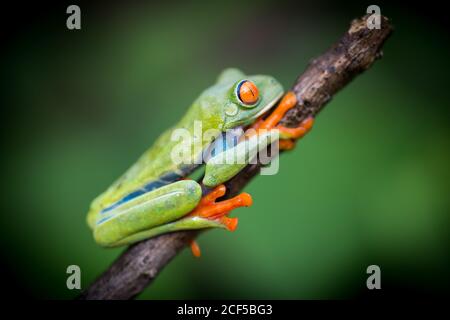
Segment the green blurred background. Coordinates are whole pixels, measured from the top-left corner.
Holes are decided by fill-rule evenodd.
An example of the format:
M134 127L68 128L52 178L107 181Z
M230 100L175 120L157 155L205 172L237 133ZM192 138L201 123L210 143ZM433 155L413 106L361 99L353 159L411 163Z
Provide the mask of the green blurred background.
M13 12L2 12L14 22L5 32L2 65L2 170L1 232L3 276L8 275L18 293L44 298L74 298L79 292L66 290L66 267L74 263L82 268L82 288L87 287L124 249L102 249L95 244L84 220L90 201L115 179L152 143L159 133L178 120L199 93L213 82L222 69L233 65L249 73L271 74L289 88L311 59L324 51L343 34L352 18L363 15L370 2L335 4L321 1L292 3L211 1L192 3L183 2L154 5L139 3L81 3L82 31L68 31L65 25L67 3L34 6L26 13L18 8ZM278 175L257 177L246 189L254 197L254 206L234 212L241 219L235 234L217 230L203 234L198 240L204 252L201 259L194 259L188 250L182 252L138 298L196 298L348 298L375 295L366 289L367 265L378 264L382 273L382 295L439 295L449 289L449 190L450 136L448 99L449 43L448 25L438 7L402 6L377 2L383 14L391 18L396 30L384 47L384 57L337 95L318 117L314 130L291 153L282 155Z

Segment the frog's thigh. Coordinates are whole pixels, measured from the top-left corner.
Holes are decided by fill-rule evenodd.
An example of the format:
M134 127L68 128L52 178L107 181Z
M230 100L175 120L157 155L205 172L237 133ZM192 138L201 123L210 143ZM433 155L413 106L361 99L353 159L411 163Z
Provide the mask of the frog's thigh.
M121 205L109 211L100 214L94 230L94 238L100 245L109 246L121 245L137 241L131 236L142 231L151 229L175 220L185 215L196 207L201 198L202 192L200 185L196 181L190 180L182 180L144 194ZM134 241L123 241L128 238Z

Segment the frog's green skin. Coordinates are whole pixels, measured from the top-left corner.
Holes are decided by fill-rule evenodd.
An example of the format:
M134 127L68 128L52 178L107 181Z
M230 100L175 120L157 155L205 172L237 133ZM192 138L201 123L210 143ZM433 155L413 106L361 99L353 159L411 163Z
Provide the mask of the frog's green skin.
M196 217L183 217L196 207L202 196L201 186L193 180L177 181L191 173L195 166L177 165L171 160L171 151L180 142L171 140L173 129L184 128L194 135L194 121L201 121L203 133L210 129L220 129L219 133L240 126L251 124L263 113L273 106L283 93L283 87L272 77L263 75L247 76L237 69L226 69L221 74L215 84L203 92L195 101L181 120L173 127L162 134L150 148L112 185L92 202L87 218L88 223L93 231L96 242L103 246L116 246L129 244L164 233L180 230L214 227L224 227L217 221ZM239 172L244 166L222 166L215 164L207 167L203 183L210 187L220 184ZM236 95L236 85L245 79L253 82L259 90L259 100L254 106L247 106L239 101ZM200 138L192 140L192 150L203 150L211 143ZM193 163L200 156L194 153L190 158L182 163Z

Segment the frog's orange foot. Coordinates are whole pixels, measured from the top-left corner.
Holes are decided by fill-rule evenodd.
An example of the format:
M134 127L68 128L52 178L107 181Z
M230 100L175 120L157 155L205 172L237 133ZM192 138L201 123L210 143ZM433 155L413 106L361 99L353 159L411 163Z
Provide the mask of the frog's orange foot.
M196 216L220 222L228 231L233 231L237 228L238 218L230 218L227 216L229 212L238 207L249 206L252 204L252 197L247 193L242 193L232 198L222 201L216 202L217 199L225 195L226 187L222 184L213 189L210 193L206 195L202 198L197 206L188 216ZM190 244L193 255L197 257L200 256L200 249L198 245L194 240Z
M284 115L297 104L297 97L293 92L289 91L283 97L273 112L265 119L260 118L249 128L254 129L247 132L246 137L250 137L257 132L265 130L278 129L280 133L279 149L284 150L292 150L295 146L295 140L296 140L302 137L311 129L314 122L314 117L309 117L302 121L298 127L292 128L285 127L279 124Z
M312 127L314 122L314 118L313 117L309 117L304 120L301 123L298 127L292 128L287 127L280 125L276 126L276 128L280 131L280 135L285 139L298 139L304 136L307 132L311 130Z
M219 220L228 230L233 231L236 229L237 223L237 218L228 218L226 215L231 211L236 208L244 206L250 206L252 203L252 197L247 193L242 193L232 198L218 202L215 200L225 195L226 187L222 184L213 189L210 193L206 195L202 198L197 206L188 216L196 216L213 220Z
M297 102L297 98L293 92L289 91L283 97L275 109L267 118L263 119L264 115L258 118L247 130L243 138L249 138L254 135L269 130L274 129L283 117L287 111L294 107Z
M273 112L264 120L258 125L257 129L264 129L269 130L275 128L284 116L286 112L293 108L297 104L297 100L296 96L292 91L288 91L283 97Z

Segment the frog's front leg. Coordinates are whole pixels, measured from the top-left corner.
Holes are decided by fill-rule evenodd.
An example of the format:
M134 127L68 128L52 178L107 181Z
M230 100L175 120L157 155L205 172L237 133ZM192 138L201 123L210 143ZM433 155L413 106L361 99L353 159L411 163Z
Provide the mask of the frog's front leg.
M280 120L283 118L287 111L293 108L297 103L297 98L293 92L290 91L285 94L275 110L264 120L258 120L252 127L255 131L276 129L279 131L280 137L279 148L283 150L291 150L295 145L295 141L302 137L311 130L314 122L314 118L310 116L303 120L298 127L292 128L286 127L279 124Z
M205 173L202 183L209 187L213 187L223 183L231 179L249 164L256 157L257 153L278 139L279 137L278 131L274 130L266 131L260 134L251 136L236 144L235 146L228 149L211 158L206 162Z
M213 187L230 179L240 172L249 162L249 160L253 159L255 154L272 143L277 139L280 139L279 144L279 148L283 150L292 149L295 145L295 141L307 133L312 127L314 121L313 117L307 117L297 128L290 128L279 125L280 120L282 119L286 112L295 106L297 102L296 95L292 92L288 92L282 99L272 114L265 119L258 119L246 132L244 140L240 142L235 146L222 152L218 155L210 159L207 163L203 182L206 186ZM233 159L238 159L238 161L233 161ZM244 161L239 161L239 159L244 159Z

